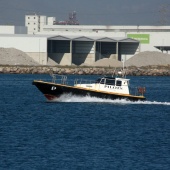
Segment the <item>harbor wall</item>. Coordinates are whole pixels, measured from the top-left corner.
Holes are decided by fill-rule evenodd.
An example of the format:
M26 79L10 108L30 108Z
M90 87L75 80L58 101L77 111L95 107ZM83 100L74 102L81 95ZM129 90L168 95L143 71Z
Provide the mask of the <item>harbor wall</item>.
M102 67L77 67L69 66L71 67L47 66L15 66L1 65L0 68L0 74L50 74L54 73L54 74L79 75L117 75L118 71L119 71L123 68ZM170 76L170 65L166 66L152 66L142 67L138 67L132 66L134 67L129 67L125 68L126 72L126 75L133 76Z

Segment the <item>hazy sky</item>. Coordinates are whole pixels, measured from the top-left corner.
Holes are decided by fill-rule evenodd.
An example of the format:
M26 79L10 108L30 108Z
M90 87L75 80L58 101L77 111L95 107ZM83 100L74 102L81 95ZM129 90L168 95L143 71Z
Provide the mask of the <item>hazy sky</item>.
M81 25L159 25L163 24L166 25L170 25L170 0L0 0L0 25L24 25L25 15L27 14L31 14L34 12L37 14L56 17L57 21L68 20L68 16L70 12L75 11L77 12L77 19Z

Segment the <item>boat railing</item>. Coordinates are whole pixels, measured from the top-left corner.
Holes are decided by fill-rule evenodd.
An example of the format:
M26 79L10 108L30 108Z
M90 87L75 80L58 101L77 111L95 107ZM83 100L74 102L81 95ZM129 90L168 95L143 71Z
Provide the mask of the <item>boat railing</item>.
M53 84L54 83L67 84L68 84L67 81L67 76L63 75L53 74L51 74Z
M53 83L66 84L64 85L72 84L70 81L68 84L67 76L65 75L51 74L52 80ZM84 84L91 84L96 82L93 80L80 79L76 79L72 81L75 81L73 83L75 84L73 85L81 84L79 85Z
M144 87L129 87L129 92L131 95L140 96L144 96L145 91L146 93L146 88Z
M75 79L74 84L74 85L81 84L79 85L84 84L92 84L96 82L93 80L79 79Z

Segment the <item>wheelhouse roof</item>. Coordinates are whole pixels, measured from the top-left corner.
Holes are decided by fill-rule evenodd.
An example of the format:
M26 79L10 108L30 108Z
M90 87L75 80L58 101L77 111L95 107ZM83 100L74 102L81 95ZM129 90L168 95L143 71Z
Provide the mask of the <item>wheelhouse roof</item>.
M114 79L121 80L131 80L129 79L128 79L120 77L110 77L107 76L99 78L100 79L104 78L107 79L116 80Z
M113 79L114 81L115 77L102 77L108 79Z

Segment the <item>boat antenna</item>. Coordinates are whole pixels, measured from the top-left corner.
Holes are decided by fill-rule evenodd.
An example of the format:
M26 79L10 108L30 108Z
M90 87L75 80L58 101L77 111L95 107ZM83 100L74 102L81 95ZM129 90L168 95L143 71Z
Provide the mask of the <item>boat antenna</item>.
M123 71L124 69L124 59L122 59L123 65Z
M112 77L116 76L116 66L113 72Z
M122 77L126 78L125 63L125 62L123 58L122 59L123 64Z

